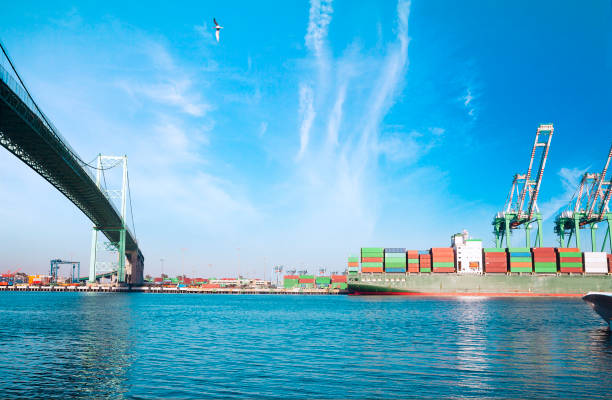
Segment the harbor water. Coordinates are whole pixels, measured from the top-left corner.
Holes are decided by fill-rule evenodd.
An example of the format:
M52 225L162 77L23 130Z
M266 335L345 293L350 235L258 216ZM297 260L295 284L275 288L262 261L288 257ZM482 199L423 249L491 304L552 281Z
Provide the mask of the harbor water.
M605 324L581 299L573 298L470 298L244 295L189 295L185 294L0 292L0 398L9 398L321 398L609 398L612 385L612 338Z

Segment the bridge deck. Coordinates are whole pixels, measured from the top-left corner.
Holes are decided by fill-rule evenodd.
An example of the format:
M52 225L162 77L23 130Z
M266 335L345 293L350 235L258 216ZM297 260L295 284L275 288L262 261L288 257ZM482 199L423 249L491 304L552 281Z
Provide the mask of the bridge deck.
M55 187L77 206L110 241L119 242L121 222L120 214L111 202L97 186L92 176L81 165L72 150L35 110L26 104L29 99L21 93L22 89L1 65L0 68L0 144L33 169ZM126 228L126 251L137 251L142 258L136 241L130 230Z

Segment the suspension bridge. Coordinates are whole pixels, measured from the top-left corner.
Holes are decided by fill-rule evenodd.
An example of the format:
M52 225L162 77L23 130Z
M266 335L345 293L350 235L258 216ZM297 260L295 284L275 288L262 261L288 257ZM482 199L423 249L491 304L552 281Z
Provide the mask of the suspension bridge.
M127 200L129 196L129 178L127 172L127 157L97 156L97 165L93 165L81 159L37 105L15 68L4 46L0 43L2 52L0 60L0 144L40 175L64 195L88 217L93 224L92 242L89 275L89 281L93 282L102 275L96 269L98 247L97 243L98 231L108 239L110 244L119 254L114 273L117 283L140 284L143 280L144 257L134 234L126 222L127 208ZM123 177L122 188L119 196L121 203L119 211L113 203L110 192L102 185L103 171L118 165L123 166ZM116 165L108 166L108 161L112 162ZM97 172L95 177L91 170Z

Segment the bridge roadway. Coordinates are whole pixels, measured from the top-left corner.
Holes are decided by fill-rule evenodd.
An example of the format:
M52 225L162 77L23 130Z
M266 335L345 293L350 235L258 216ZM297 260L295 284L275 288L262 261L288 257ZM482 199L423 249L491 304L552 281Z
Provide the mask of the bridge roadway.
M39 110L23 88L4 67L0 64L0 144L39 174L74 203L111 242L119 242L122 223L120 214L113 204L97 186L93 175L81 165L77 155L59 133L46 116ZM133 234L126 225L126 282L132 284L140 284L143 280L144 257Z

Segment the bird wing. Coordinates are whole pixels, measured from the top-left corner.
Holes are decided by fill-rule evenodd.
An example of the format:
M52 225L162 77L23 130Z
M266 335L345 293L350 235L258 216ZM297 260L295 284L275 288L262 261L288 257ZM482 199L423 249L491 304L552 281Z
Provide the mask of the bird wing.
M216 31L216 39L218 43L219 41L219 32L221 31L217 30Z
M213 19L215 26L218 26L218 24L215 18L213 18Z

